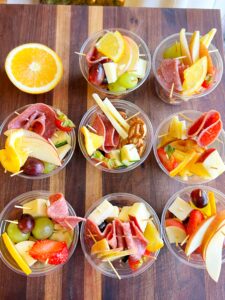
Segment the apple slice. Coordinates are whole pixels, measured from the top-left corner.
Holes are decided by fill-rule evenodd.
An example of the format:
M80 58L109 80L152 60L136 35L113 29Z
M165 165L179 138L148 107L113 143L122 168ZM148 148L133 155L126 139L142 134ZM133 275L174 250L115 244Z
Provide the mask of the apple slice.
M176 219L170 218L165 220L166 232L170 243L179 243L183 242L183 241L186 237L186 230L182 222Z
M4 132L4 135L8 137L9 136L12 134L16 134L17 133L21 136L31 137L36 138L38 138L46 142L46 139L45 139L40 135L32 131L24 129L20 128L22 129L8 129L8 130Z
M113 253L109 255L102 256L99 258L103 261L113 261L123 257L126 256L134 254L134 253L133 249L128 249L130 250L118 251Z
M208 48L213 38L217 31L217 30L218 29L215 28L211 29L208 33L201 37L200 41L204 44L206 48Z
M180 40L181 50L182 56L185 56L185 58L183 58L183 61L185 65L187 65L191 66L192 64L192 60L191 55L190 53L188 44L185 33L186 30L183 27L180 32Z
M21 138L21 148L23 151L27 151L29 154L29 156L39 159L46 162L54 164L54 165L61 166L61 162L56 150L55 149L51 144L46 141L44 141L40 139L32 137L26 137L26 136Z
M186 237L186 231L183 229L177 226L169 226L167 227L166 228L167 237L168 237L170 243L179 243L183 242Z
M203 221L196 231L191 235L187 242L185 249L185 254L188 256L192 254L199 246L201 246L204 236L207 230L211 224L215 217L216 216L211 216L211 217Z
M121 248L117 248L108 250L104 250L97 253L97 257L100 258L106 256L108 256L116 254L116 255L124 249L120 247Z
M192 62L194 63L199 59L199 55L200 39L200 33L199 31L195 31L192 36L190 42L189 46L190 50L190 53L192 58Z
M206 255L206 250L210 241L214 235L218 230L224 226L225 226L225 210L218 212L215 217L209 228L207 230L204 236L202 243L202 250L203 258L205 261Z
M206 247L205 252L205 258L206 268L210 276L214 281L218 282L219 276L221 271L222 261L222 257L223 247L225 236L225 226L222 226L212 237Z
M132 58L128 68L127 71L133 71L135 70L135 66L136 66L139 59L139 48L136 42L131 38L127 36L123 36L126 41L128 42L132 52Z
M121 210L118 217L120 221L121 220L123 222L129 222L129 211L131 208L131 206L123 206Z

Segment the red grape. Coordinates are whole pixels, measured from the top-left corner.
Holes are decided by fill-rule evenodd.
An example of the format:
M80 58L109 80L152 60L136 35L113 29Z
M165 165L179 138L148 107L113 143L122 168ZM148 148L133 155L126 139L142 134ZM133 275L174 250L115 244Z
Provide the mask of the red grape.
M105 77L105 73L104 70L103 65L99 63L100 64L94 64L94 65L90 67L89 72L89 76L88 80L92 83L98 86L101 85Z
M196 207L201 208L205 207L208 203L208 199L206 193L201 189L196 189L191 192L191 199L193 203Z
M44 165L42 161L35 158L29 157L23 167L23 173L33 176L37 176L43 173L44 171Z
M32 231L34 227L35 223L34 219L31 215L27 214L22 214L22 215L18 221L18 228L24 233L28 233Z

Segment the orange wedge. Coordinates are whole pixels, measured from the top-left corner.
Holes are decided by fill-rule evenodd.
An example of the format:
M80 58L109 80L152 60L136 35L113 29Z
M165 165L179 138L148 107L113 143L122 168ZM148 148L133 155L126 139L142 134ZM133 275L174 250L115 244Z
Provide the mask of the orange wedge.
M5 62L5 69L8 76L11 81L16 87L25 92L33 94L39 94L47 92L53 89L57 85L61 78L63 73L63 69L61 60L55 52L51 49L44 45L35 43L31 43L22 45L13 49L8 55Z

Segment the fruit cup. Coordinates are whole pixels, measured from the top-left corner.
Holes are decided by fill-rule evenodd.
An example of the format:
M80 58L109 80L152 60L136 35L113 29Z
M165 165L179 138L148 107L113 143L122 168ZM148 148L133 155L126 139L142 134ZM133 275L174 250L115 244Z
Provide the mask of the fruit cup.
M15 261L12 256L7 249L2 237L2 234L6 232L7 226L9 226L9 222L4 221L7 220L15 220L19 218L22 214L22 209L14 206L18 206L21 207L25 204L35 199L43 199L47 200L51 193L47 191L32 191L25 193L18 196L8 203L2 211L0 215L0 255L3 262L12 270L21 275L25 275L25 274ZM35 277L45 275L59 268L65 264L63 263L56 265L46 263L42 263L37 261L30 267L32 272L29 275L29 277ZM69 251L68 256L66 262L70 259L76 247L78 241L79 231L79 226L75 227L73 236L72 236L68 250ZM71 216L76 216L75 212L71 205L67 202L70 217ZM33 240L32 239L31 235L29 240ZM29 211L27 208L27 212L29 215ZM40 205L39 208L40 211Z
M149 50L147 46L143 40L133 32L123 29L114 28L112 29L107 29L97 32L88 38L81 47L79 61L81 71L84 77L90 85L96 89L100 93L109 96L113 98L130 93L140 87L145 82L149 75L151 66L151 58ZM122 54L117 55L117 49L116 51L116 57L112 57L113 53L107 55L108 49L105 50L105 45L101 47L104 54L98 52L95 46L103 36L108 33L112 34L113 39L115 42L107 40L105 44L118 44Z
M211 84L205 88L203 88L199 91L190 95L185 95L180 92L175 91L175 89L172 90L172 84L168 87L161 79L159 75L158 70L165 54L165 51L173 45L178 45L175 43L178 43L180 38L180 34L176 33L164 39L158 46L155 50L153 57L153 70L155 78L155 86L156 92L159 98L163 101L168 104L177 105L185 101L193 99L198 99L208 95L215 89L220 82L222 77L223 71L223 64L221 56L217 48L212 44L208 45L208 50L211 51L210 54L214 68L215 72L215 76L212 84ZM166 56L171 57L182 57L183 55L177 50L172 50L176 53L170 53ZM187 32L186 37L189 44L192 34L192 33Z
M105 275L114 278L124 279L140 275L142 273L151 267L156 260L161 247L163 247L163 242L161 238L160 223L156 213L148 203L139 197L128 193L114 193L105 196L96 202L90 207L85 216L86 220L86 224L82 224L80 235L81 245L86 258L93 268ZM102 258L98 258L101 253L101 249L97 249L94 244L94 240L98 239L96 234L93 232L97 232L92 225L89 226L89 219L94 220L99 224L98 228L103 232L108 225L106 223L114 222L113 219L117 222L120 220L124 225L129 225L131 220L132 220L143 229L139 222L147 222L147 226L151 226L147 233L151 236L146 235L147 230L145 229L143 235L149 240L153 242L152 245L156 251L148 252L149 256L142 256L142 263L134 262L130 265L130 260L128 256L122 257L115 259L109 258L109 262L108 260L103 261ZM123 234L124 228L120 238L124 238L128 233ZM115 230L118 237L117 226L115 224ZM117 250L121 251L123 248L116 248L115 251ZM128 216L129 212L131 214L130 221ZM109 212L111 208L113 204L113 211ZM101 242L101 248L105 246ZM130 207L133 208L131 213ZM98 211L94 210L98 207ZM113 252L112 248L109 252ZM103 240L107 243L106 239ZM115 256L115 253L111 255Z
M218 239L213 245L213 241L212 237L218 238L217 233L224 225L225 217L225 213L220 213L225 210L225 195L221 192L211 187L199 185L197 186L190 186L183 189L174 194L167 202L164 208L161 220L161 223L164 240L170 252L181 262L188 266L200 269L206 269L211 277L216 281L218 280L221 264L225 262L225 249L221 244L220 246L224 249L219 248L219 243ZM196 197L196 191L201 197L208 199L208 203L200 201ZM197 217L200 221L199 215L203 217L198 225L197 222ZM211 246L214 247L212 253L209 252ZM189 233L191 229L194 233ZM222 257L218 254L222 252ZM198 202L193 202L194 200L198 200ZM211 264L211 259L213 260L213 264ZM218 220L215 222L215 217ZM210 243L207 242L211 239ZM181 241L183 238L183 244Z
M144 111L134 104L130 102L122 100L112 100L111 102L117 111L125 113L128 118L137 114L138 113L137 117L143 120L145 124L146 128L146 134L144 139L145 145L144 151L138 161L127 166L122 166L115 168L109 168L106 164L102 163L88 155L85 145L84 141L84 137L81 132L81 128L85 126L87 127L92 124L97 114L102 114L101 109L96 105L89 109L83 117L80 123L78 131L78 141L82 152L85 157L89 163L101 170L112 173L121 173L126 172L132 170L137 167L145 161L149 154L151 150L153 141L153 129L150 121L148 117Z
M218 135L210 145L206 146L199 145L198 136L192 137L188 137L187 134L189 128L199 117L203 115L201 112L192 110L186 110L171 115L160 124L156 131L153 147L155 158L161 169L170 177L180 182L188 184L200 184L212 181L225 171L225 167L224 163L225 159L225 133L222 127ZM184 167L174 174L174 170L181 164L185 164ZM215 111L209 111L208 114L212 116L214 114L219 115L219 113Z
M67 118L68 122L71 122L68 118L57 109L42 103L37 104L30 104L22 107L11 113L3 122L0 128L0 149L7 148L7 144L12 151L11 155L15 158L15 151L22 161L24 163L17 165L18 159L15 159L15 162L7 164L9 167L8 171L12 173L12 176L16 175L23 178L30 179L42 179L47 178L57 173L65 167L72 157L76 144L76 139L75 130L72 128L64 128L63 130L69 130L68 132L62 131L62 127L59 127L61 120L55 118L50 121L46 121L46 127L51 126L56 129L55 133L50 138L46 137L44 139L41 135L34 133L31 129L27 130L22 126L18 129L9 129L14 133L5 135L5 132L7 132L9 123L13 121L16 117L21 115L26 110L34 107L34 114L39 107L43 112L46 108L51 111L53 110L53 116L59 113L63 115L60 116ZM1 150L0 161L4 167L4 160L7 160L7 156L5 156L6 150ZM26 146L23 146L23 151L19 143L24 137L26 141ZM60 166L49 162L54 160L53 159L57 161L60 160ZM25 153L24 151L28 153L28 157L23 158ZM49 116L46 115L45 118L50 120ZM55 127L56 121L59 124ZM26 168L26 173L22 171ZM49 159L48 163L45 159ZM41 144L36 142L41 142ZM32 116L28 118L32 118Z

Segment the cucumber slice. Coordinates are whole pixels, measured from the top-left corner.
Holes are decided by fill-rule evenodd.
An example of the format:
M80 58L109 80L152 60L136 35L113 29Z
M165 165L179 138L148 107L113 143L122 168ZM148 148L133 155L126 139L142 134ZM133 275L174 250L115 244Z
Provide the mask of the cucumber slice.
M130 163L136 162L140 160L140 157L137 150L136 146L133 144L129 144L124 146L121 148L121 160L123 164L127 166L131 164Z
M58 148L67 144L71 145L71 139L70 135L67 132L59 130L57 131L56 131L55 135L52 136L51 139L53 143L56 147L57 148Z
M53 164L46 162L44 162L44 169L43 173L46 174L48 174L52 172L57 166Z

